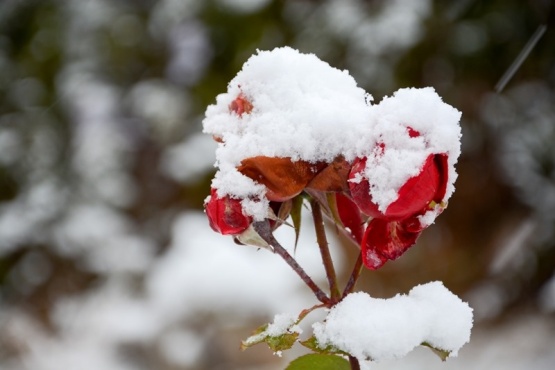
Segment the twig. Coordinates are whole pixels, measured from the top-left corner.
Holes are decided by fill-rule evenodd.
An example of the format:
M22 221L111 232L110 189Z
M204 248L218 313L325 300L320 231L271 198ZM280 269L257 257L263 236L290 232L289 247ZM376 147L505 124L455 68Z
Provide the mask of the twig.
M269 223L267 220L253 223L254 228L260 236L263 239L271 246L273 247L274 252L282 257L285 261L299 276L313 292L318 300L326 305L331 305L332 301L316 284L307 274L304 270L279 242L273 237Z
M360 276L361 272L362 272L363 264L362 254L360 252L359 254L354 267L351 275L347 283L342 295L342 298L344 298L353 291L357 281Z
M318 201L312 198L310 201L316 234L317 240L320 250L328 281L330 289L331 299L334 303L338 303L341 297L338 286L336 274L330 252L326 236L321 207Z

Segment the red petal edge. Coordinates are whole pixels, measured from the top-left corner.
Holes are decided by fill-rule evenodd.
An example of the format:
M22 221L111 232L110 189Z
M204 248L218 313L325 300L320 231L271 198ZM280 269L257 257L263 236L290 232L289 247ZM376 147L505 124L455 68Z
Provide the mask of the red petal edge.
M415 222L419 223L417 217L413 217L402 221L388 221L380 219L374 219L368 224L361 243L361 251L364 265L370 269L375 270L383 266L387 260L393 260L398 258L415 243L422 230L415 227Z
M357 205L347 196L341 193L336 193L336 200L339 216L345 228L348 228L353 238L360 244L362 239L363 233L363 223L360 211Z

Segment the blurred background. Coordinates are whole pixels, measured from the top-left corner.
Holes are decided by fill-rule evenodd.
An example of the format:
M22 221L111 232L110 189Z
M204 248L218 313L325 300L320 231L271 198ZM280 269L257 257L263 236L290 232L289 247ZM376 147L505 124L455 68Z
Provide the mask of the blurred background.
M214 141L201 133L203 113L255 50L287 45L316 55L339 69L347 69L376 102L399 88L433 86L446 102L462 111L463 152L458 165L457 189L446 211L406 255L377 272L365 271L358 288L380 298L408 292L414 285L438 279L473 306L476 322L471 341L456 358L443 363L430 352L420 348L404 359L376 365L380 369L551 369L555 367L555 98L555 6L551 0L457 1L407 0L1 0L0 5L0 368L9 370L110 369L178 370L185 369L283 369L286 362L261 345L240 353L239 341L279 312L297 313L317 302L279 257L234 242L211 231L201 209L214 173ZM310 223L306 221L296 257L319 282L325 281ZM342 281L346 280L357 252L337 237L333 249ZM277 237L292 248L292 231L282 227Z

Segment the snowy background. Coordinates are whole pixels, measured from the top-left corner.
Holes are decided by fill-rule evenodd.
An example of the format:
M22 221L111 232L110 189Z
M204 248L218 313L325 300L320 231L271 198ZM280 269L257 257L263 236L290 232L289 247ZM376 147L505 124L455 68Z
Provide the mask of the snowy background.
M445 102L462 111L463 145L456 190L448 208L402 258L377 272L364 271L359 287L374 297L389 297L436 279L472 305L477 321L469 344L445 364L424 347L402 359L376 364L375 369L552 369L555 365L555 95L554 1L454 2L400 0L388 1L338 0L160 0L4 0L0 2L0 368L9 370L112 369L178 370L282 369L284 362L261 345L240 353L239 344L252 330L282 311L295 314L317 301L280 259L266 251L240 246L210 230L201 209L214 173L214 141L200 132L204 112L255 50L287 45L312 53L335 67L349 70L360 86L372 94L376 101L402 87L433 86ZM296 256L318 282L324 281L312 230L304 227ZM345 280L356 252L339 238L332 240L341 279ZM528 43L533 47L509 81L501 78ZM292 230L281 228L277 238L291 248L294 237Z

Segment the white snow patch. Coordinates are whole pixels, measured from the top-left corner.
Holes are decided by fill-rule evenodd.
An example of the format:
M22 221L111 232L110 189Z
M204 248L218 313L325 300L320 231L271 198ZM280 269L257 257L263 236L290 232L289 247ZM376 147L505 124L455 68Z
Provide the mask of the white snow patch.
M432 282L427 284L416 286L406 295L398 295L389 299L374 299L364 292L352 293L341 302L331 309L325 321L313 325L315 337L322 347L332 345L356 357L363 363L369 360L378 361L403 357L416 347L425 342L436 348L451 352L449 357L455 357L462 346L469 341L473 320L472 309L463 301L444 287L441 282Z

